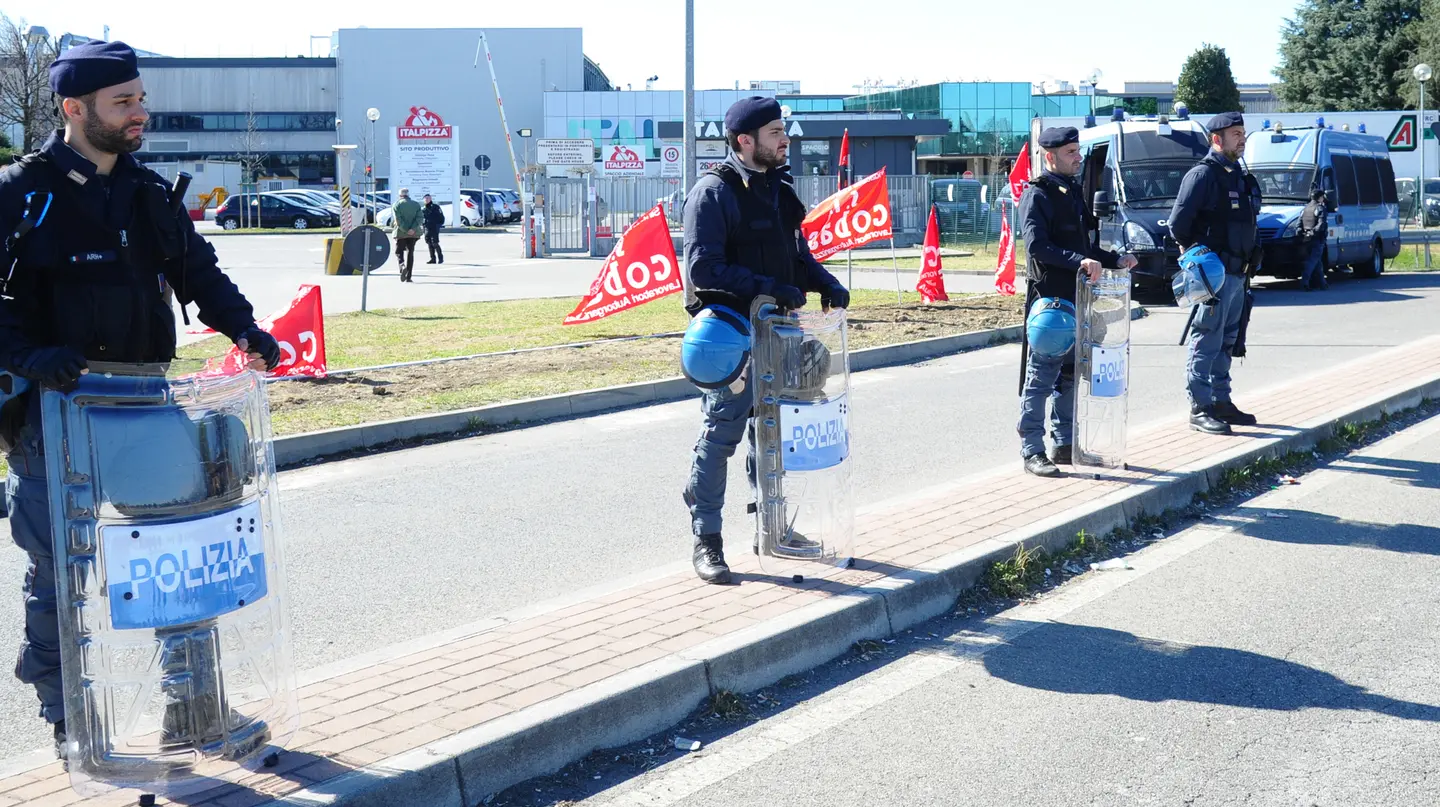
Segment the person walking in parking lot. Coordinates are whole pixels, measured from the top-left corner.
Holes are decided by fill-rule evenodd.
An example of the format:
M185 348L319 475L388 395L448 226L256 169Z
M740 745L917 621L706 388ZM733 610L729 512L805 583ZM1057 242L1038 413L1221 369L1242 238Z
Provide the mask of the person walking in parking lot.
M439 241L440 232L445 222L444 214L440 206L434 203L431 194L425 194L422 215L425 234L425 239L429 253L428 264L443 264L444 260Z
M420 204L410 198L408 188L400 188L399 199L392 209L394 219L393 224L396 243L396 260L400 267L401 282L412 282L415 245L423 230L423 210Z
M1301 285L1307 291L1327 288L1323 255L1328 232L1327 209L1324 191L1318 188L1312 191L1311 200L1302 213L1301 226L1301 233L1304 243L1304 268Z

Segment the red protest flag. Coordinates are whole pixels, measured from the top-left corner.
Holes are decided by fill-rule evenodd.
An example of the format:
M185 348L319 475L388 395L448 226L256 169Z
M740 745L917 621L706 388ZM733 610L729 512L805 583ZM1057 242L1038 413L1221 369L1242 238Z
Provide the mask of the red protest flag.
M1030 172L1030 155L1027 141L1022 148L1009 175L1009 181L1012 199L1017 206L1022 194L1031 177Z
M586 295L576 309L563 320L564 326L592 322L650 301L683 290L676 255L662 204L658 204L632 224L616 243Z
M1015 246L1010 217L1010 212L1019 208L1015 204L1002 204L1001 230L998 247L999 255L995 279L995 287L999 293L1013 296L1016 292L1015 286L1016 274Z
M296 296L284 309L259 322L258 326L272 335L279 344L281 355L280 363L266 374L271 377L304 376L322 378L327 374L321 287L313 284L300 285ZM223 356L207 360L205 368L196 375L208 377L238 374L246 369L248 360L236 346Z
M842 189L849 185L848 177L850 164L850 150L848 134L848 126L844 131L842 138L838 163L839 169L839 183L838 187Z
M923 262L916 288L925 303L949 300L945 287L941 262L939 226L936 207L932 205L929 215L925 239L923 245Z
M885 169L871 175L823 200L808 214L802 223L802 232L814 257L821 261L837 253L893 236L888 186Z

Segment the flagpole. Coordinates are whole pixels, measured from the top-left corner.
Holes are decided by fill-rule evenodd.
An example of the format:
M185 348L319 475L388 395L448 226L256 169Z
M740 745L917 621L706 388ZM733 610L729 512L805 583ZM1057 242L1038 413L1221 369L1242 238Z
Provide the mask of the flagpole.
M897 304L901 304L903 300L901 288L901 284L898 267L898 262L896 256L893 235L889 240L893 271L896 283L897 299Z

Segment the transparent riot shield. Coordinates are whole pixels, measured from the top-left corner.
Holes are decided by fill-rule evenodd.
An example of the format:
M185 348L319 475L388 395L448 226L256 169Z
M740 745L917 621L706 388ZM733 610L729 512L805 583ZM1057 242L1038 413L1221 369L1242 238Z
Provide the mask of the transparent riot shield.
M72 788L87 796L121 786L161 795L175 795L216 785L212 775L263 762L297 731L299 716L285 597L280 521L268 409L262 378L252 371L229 377L166 379L164 365L92 365L73 392L44 391L42 406L56 565L68 742L66 753Z
M1073 460L1074 467L1123 468L1125 464L1130 327L1131 276L1129 270L1103 269L1099 281L1092 284L1082 272L1077 283L1076 400Z
M845 310L783 312L770 297L759 297L751 307L753 338L750 378L754 399L756 450L755 474L757 527L755 548L762 568L767 574L823 576L833 569L849 567L853 556L853 509L849 427L849 377Z

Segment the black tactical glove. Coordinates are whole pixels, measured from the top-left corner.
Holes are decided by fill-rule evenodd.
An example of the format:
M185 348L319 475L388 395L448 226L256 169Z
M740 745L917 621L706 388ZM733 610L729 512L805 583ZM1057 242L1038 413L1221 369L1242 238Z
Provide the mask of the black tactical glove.
M80 377L87 368L87 359L79 352L67 346L53 346L33 349L19 358L16 368L16 374L62 392L69 392L75 388Z
M836 282L821 292L821 303L823 308L848 308L850 300L850 293L844 286Z
M793 286L785 285L776 285L771 292L778 305L786 309L798 309L804 306L806 301L805 293Z
M246 341L245 352L259 354L264 361L267 370L273 370L279 363L281 356L281 351L278 343L272 335L256 326L252 326L243 332L236 341L237 347L241 340Z

